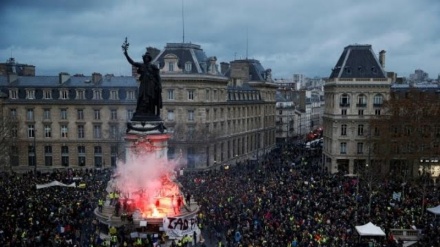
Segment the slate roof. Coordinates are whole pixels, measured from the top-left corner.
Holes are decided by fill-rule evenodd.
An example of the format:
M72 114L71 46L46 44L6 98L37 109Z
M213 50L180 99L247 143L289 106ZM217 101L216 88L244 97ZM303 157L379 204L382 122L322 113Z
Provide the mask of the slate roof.
M249 81L266 81L266 71L259 61L254 59L244 59L240 60L237 60L231 61L231 64L236 63L247 63L249 67ZM232 66L229 66L228 70L223 74L227 77L231 78L231 72Z
M380 64L378 59L372 49L371 45L350 45L345 47L338 61L333 69L329 79L341 78L386 78L386 73L382 68Z
M178 67L183 70L184 70L186 62L192 62L192 68L190 72L184 72L187 73L192 73L203 74L207 73L210 64L209 61L210 58L206 56L205 52L202 50L200 45L189 43L167 43L165 47L153 61L153 62L158 63L160 68L163 68L164 64L164 57L169 54L175 54L178 58Z
M103 75L101 81L96 84L92 82L92 76L79 76L81 77L71 76L65 83L61 84L59 82L59 76L18 76L18 79L12 83L8 84L8 76L0 76L0 87L25 87L27 86L35 88L54 87L73 87L77 88L80 87L84 88L109 87L137 87L137 82L135 78L130 76L107 76Z

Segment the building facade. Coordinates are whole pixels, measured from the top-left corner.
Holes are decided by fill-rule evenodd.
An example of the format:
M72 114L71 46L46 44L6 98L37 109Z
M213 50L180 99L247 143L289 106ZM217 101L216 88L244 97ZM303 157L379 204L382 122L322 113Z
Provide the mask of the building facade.
M350 45L345 47L330 76L326 82L324 88L325 107L323 121L324 137L323 159L329 172L356 173L359 167L364 167L368 164L370 148L368 142L370 136L369 123L370 119L374 116L380 116L383 112L383 102L389 98L392 79L387 77L387 73L384 70L385 52L381 51L379 60L373 51L371 45Z
M40 170L56 168L79 167L102 167L115 166L117 162L125 157L123 140L126 129L126 123L132 118L136 105L138 85L136 76L117 76L95 73L91 76L72 76L66 73L61 73L57 76L21 76L11 72L6 75L0 76L1 106L4 122L11 121L7 126L12 134L5 155L7 161L3 169L23 170L36 169ZM261 77L241 79L239 75L229 72L226 76L219 71L215 57L207 57L199 45L192 44L170 43L161 51L157 52L153 62L159 66L162 80L162 88L163 108L160 115L172 137L169 141L168 158L177 160L183 167L194 169L203 169L216 167L259 156L275 146L275 87L267 73L257 61L240 62L240 66L247 66ZM231 74L236 80L230 79Z

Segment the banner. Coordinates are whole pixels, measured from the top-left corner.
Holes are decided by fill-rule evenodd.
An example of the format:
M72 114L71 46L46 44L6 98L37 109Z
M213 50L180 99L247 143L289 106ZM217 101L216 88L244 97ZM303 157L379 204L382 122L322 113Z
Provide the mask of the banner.
M38 184L37 183L36 188L39 189L55 186L73 187L76 187L76 183L74 182L70 184L64 184L60 182L56 181L54 181L49 183L43 184Z
M182 217L165 217L163 220L163 229L166 233L169 238L172 239L179 239L186 235L192 235L194 231L199 235L200 235L200 229L198 228L196 215L192 215L194 216Z

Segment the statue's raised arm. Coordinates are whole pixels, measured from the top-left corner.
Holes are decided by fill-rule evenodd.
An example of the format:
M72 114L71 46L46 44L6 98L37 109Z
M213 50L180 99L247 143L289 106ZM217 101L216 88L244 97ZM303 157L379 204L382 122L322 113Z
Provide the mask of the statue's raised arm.
M126 37L125 41L122 45L122 49L127 60L131 65L137 67L137 74L139 74L139 91L136 110L135 114L133 119L160 119L160 110L162 107L162 98L161 94L162 90L160 72L156 65L152 64L152 58L151 54L147 51L142 57L142 62L134 62L128 54L128 50L129 44Z
M138 63L134 62L128 54L128 50L129 44L127 38L128 37L126 37L124 42L121 47L122 47L124 54L127 60L130 64L134 66L138 66Z

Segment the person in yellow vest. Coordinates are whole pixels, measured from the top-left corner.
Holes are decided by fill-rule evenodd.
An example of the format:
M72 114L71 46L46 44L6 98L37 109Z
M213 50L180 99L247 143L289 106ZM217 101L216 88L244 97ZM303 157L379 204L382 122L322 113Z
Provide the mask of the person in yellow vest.
M183 245L182 240L180 240L177 242L177 246L179 247L182 247Z
M142 239L138 237L135 242L134 245L137 246L142 246Z
M116 235L112 235L110 239L111 243L111 247L117 247L118 243L118 239Z
M98 202L98 206L99 212L102 212L102 210L104 202L102 199L99 199Z

